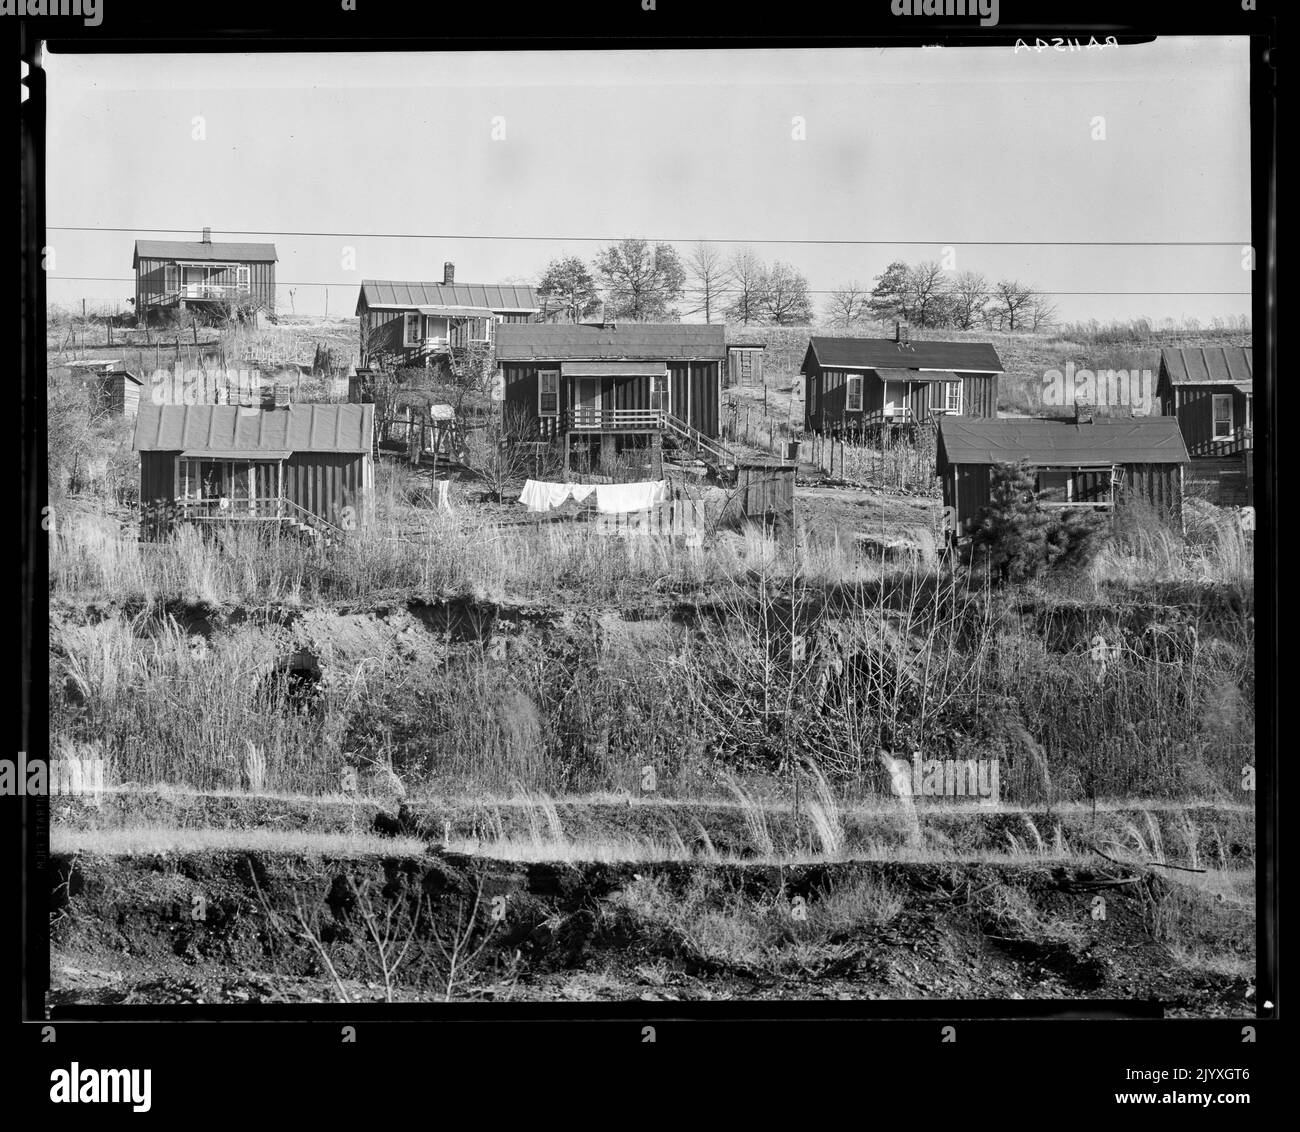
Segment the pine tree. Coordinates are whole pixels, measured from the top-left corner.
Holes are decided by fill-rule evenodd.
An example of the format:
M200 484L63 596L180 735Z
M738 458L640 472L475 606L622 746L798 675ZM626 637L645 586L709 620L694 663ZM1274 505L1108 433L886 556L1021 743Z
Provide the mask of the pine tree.
M983 510L974 533L975 545L987 547L991 565L1002 582L1019 582L1035 576L1047 565L1048 539L1051 522L1035 501L1035 473L1023 462L995 464L990 473L990 502Z

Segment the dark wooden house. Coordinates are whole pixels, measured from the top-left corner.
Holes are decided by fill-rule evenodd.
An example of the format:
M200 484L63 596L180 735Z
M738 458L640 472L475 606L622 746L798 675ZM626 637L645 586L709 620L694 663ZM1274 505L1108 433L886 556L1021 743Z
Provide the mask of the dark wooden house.
M1187 476L1187 489L1222 505L1250 504L1252 498L1253 436L1253 350L1248 347L1162 349L1156 391L1163 414L1177 418L1191 458Z
M136 418L134 448L141 454L141 537L158 538L180 522L278 524L328 538L366 524L374 476L372 460L374 407L370 405L292 404L271 409L228 405L156 405L145 401Z
M361 365L385 368L428 364L474 344L492 345L498 324L535 322L541 308L533 288L528 286L455 283L454 264L445 263L442 283L363 280L356 310L360 323Z
M598 461L631 447L660 446L665 438L688 447L711 462L727 463L728 453L721 443L721 381L726 352L724 326L704 324L604 323L571 325L502 325L497 332L496 355L501 369L506 413L518 416L537 437L561 441L566 452L583 451Z
M1139 499L1176 518L1181 515L1182 475L1189 458L1176 420L1167 417L1121 418L1022 418L976 419L949 415L938 423L936 471L941 480L944 505L948 512L950 530L958 536L968 535L990 498L991 472L996 464L1023 461L1036 472L1037 497L1041 506L1112 509L1117 503Z
M137 317L147 320L165 309L211 308L214 304L227 303L274 312L276 250L274 244L252 243L212 242L210 229L204 227L201 239L196 242L137 240L134 248L135 302Z
M838 337L811 337L801 371L805 384L805 428L818 433L855 432L909 426L947 415L986 418L997 416L998 377L1004 368L993 345L979 342L911 341L907 329L900 324L893 339Z

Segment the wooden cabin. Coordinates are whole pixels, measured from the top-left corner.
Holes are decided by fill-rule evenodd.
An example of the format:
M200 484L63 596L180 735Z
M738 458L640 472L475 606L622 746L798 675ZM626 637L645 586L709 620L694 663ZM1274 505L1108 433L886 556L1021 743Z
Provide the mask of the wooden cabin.
M1187 475L1187 489L1220 505L1248 505L1253 499L1253 350L1248 347L1162 349L1156 391L1163 414L1177 418L1191 459Z
M273 244L252 243L212 242L210 228L204 228L198 242L136 240L133 258L135 278L135 307L138 319L147 320L166 310L204 309L224 302L274 312L276 248Z
M157 405L145 401L137 415L133 446L141 458L141 537L159 538L180 523L244 523L273 524L328 538L366 524L374 478L372 458L374 411L373 405L292 404L268 409L225 405Z
M455 283L455 264L445 263L442 283L363 280L356 310L360 325L361 365L388 368L429 365L455 351L477 344L492 345L497 325L533 322L542 310L532 286Z
M936 473L940 478L951 531L958 537L968 535L990 500L991 472L996 464L1026 462L1036 473L1037 500L1043 507L1109 509L1126 500L1142 499L1173 518L1181 516L1182 474L1189 458L1177 421L1170 417L1116 418L1022 418L980 419L948 415L938 423Z
M805 383L805 429L819 433L843 433L905 427L953 414L977 419L997 417L998 377L1004 368L993 345L985 342L912 341L905 325L897 325L894 339L839 337L812 337L800 371Z
M566 325L501 325L497 333L496 356L501 369L505 414L516 415L537 438L559 441L566 453L586 453L594 465L628 449L648 446L661 449L665 437L716 463L728 462L726 448L720 443L722 367L726 357L724 326L705 324L605 323Z

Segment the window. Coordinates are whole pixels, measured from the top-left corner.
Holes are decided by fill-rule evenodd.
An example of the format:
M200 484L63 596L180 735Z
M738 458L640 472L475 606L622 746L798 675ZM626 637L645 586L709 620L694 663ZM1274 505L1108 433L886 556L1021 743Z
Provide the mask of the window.
M1214 394L1213 399L1213 439L1231 438L1233 434L1233 399L1231 394Z
M667 373L650 375L650 407L655 410L660 410L666 412L671 412L670 391Z
M490 331L491 319L483 317L470 319L469 336L471 341L480 342L488 342L490 338Z
M404 314L403 345L410 347L419 345L421 340L421 315L417 314Z
M846 380L846 399L845 408L847 412L861 412L863 407L863 377L859 375L849 375Z
M559 389L559 379L560 375L558 370L541 370L539 374L539 401L538 410L539 416L554 416L558 414Z
M929 404L932 411L960 414L962 402L962 382L957 382L936 382L931 384Z
M239 292L246 293L250 291L250 268L246 265L241 265L236 268L236 283Z

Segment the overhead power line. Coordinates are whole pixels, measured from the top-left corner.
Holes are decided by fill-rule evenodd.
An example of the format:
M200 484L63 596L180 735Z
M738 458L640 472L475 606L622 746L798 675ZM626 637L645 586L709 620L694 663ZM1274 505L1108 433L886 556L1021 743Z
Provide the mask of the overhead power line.
M917 240L795 238L797 239L690 237L634 237L645 239L649 243L759 245L896 246L968 247L973 246L1036 247L1246 247L1250 240L1135 241L1131 240L967 240L939 239ZM397 233L329 232L254 230L213 230L217 236L271 236L342 239L407 239L460 240L568 243L620 243L626 236L509 235L458 233ZM145 228L90 226L47 226L47 231L103 232L129 234L152 233L193 235L195 228Z

